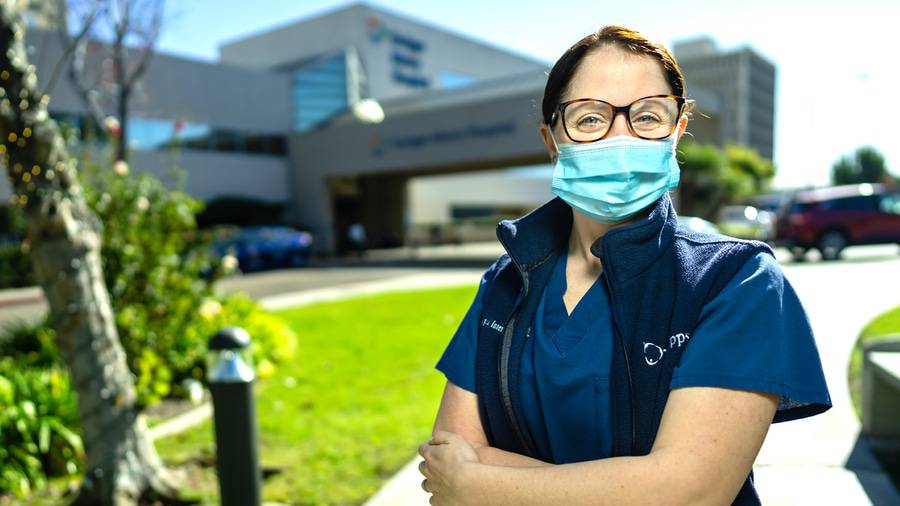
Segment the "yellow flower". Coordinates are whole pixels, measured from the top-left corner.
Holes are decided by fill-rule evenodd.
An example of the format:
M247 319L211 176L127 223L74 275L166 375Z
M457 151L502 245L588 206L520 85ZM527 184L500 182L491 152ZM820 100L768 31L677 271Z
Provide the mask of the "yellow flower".
M229 273L235 270L238 266L238 259L234 256L229 254L223 256L221 260L223 268L225 272Z
M127 175L129 171L128 163L123 160L119 160L114 163L113 168L114 172L118 175L123 177Z
M212 320L221 312L222 308L221 304L215 300L209 299L202 304L199 309L200 316L204 319L208 321Z
M258 364L256 368L256 373L259 378L264 379L272 376L275 372L276 368L272 362L266 359L262 359Z

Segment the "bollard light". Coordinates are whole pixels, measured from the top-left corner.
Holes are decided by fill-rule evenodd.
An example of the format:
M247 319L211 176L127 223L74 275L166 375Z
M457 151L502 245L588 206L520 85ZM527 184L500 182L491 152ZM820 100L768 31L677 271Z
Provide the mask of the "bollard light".
M258 460L257 430L253 384L255 375L250 358L250 335L241 327L227 327L216 333L210 340L208 346L208 379L213 402L218 477L222 506L258 506L261 502L261 473Z
M255 378L250 351L250 335L241 327L227 327L222 329L213 336L208 343L207 372L209 383L251 383Z

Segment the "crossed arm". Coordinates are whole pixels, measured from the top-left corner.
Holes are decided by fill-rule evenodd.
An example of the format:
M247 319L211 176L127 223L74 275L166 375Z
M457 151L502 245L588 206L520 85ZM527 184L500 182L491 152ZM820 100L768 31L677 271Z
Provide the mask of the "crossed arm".
M420 453L425 459L419 468L428 481L427 489L432 495L432 504L593 504L621 505L659 503L672 504L731 504L749 472L762 444L777 407L777 396L755 392L717 388L692 387L673 390L670 394L652 450L647 456L611 458L563 465L554 465L520 455L489 447L481 424L476 395L448 381L436 419L431 444L420 445Z

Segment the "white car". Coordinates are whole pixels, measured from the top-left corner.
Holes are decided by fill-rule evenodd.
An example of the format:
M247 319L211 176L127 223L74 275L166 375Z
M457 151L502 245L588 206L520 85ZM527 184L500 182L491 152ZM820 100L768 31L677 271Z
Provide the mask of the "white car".
M720 234L718 227L714 224L702 218L690 216L680 216L679 214L678 219L679 223L686 226L694 231L713 234Z

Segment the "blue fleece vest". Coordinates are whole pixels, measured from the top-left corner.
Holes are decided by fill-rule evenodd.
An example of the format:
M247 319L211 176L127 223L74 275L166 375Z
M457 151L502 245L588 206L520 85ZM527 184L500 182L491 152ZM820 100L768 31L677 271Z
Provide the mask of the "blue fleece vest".
M666 193L642 220L612 229L591 245L591 252L601 260L611 299L615 338L610 380L613 418L613 456L649 454L667 401L673 371L685 349L704 305L728 283L750 257L761 251L773 253L765 243L699 233L679 225L669 197ZM476 357L476 389L485 433L491 446L551 462L548 455L539 455L523 420L520 391L520 365L526 339L531 338L531 325L540 297L549 279L556 258L566 253L572 222L572 210L563 200L556 198L517 220L504 220L497 226L497 235L507 252L487 271ZM733 504L740 505L759 504L751 472Z

